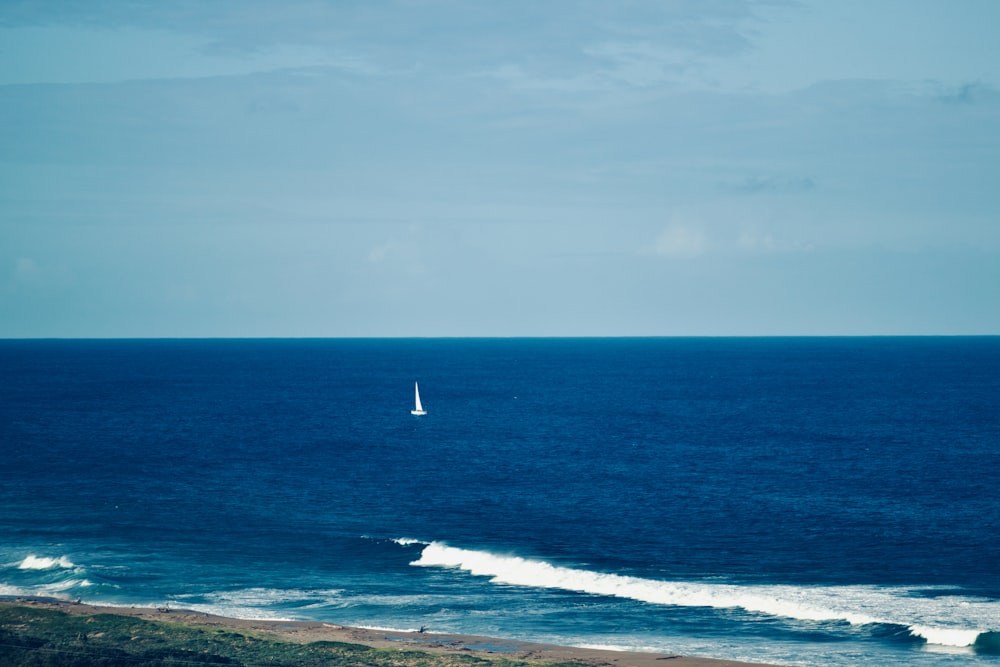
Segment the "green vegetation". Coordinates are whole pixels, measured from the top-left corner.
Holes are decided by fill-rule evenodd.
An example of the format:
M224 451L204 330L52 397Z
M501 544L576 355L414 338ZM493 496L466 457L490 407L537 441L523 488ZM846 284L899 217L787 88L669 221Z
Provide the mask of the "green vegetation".
M110 614L83 616L53 610L0 604L0 667L118 667L150 667L216 665L310 667L525 667L539 664L501 658L487 658L465 654L445 655L403 650L377 649L355 644L333 642L295 643L247 632L197 627Z

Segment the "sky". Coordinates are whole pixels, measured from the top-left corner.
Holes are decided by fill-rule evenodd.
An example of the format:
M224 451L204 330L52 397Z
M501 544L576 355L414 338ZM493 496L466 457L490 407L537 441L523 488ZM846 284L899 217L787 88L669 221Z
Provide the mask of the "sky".
M549 0L5 0L0 6L0 338L99 337L703 336L1000 334L1000 2L989 0Z

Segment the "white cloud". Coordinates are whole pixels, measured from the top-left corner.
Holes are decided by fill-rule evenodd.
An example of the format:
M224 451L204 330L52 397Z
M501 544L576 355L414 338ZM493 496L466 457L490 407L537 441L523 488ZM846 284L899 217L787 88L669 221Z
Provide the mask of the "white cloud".
M368 255L368 261L372 263L379 263L383 262L392 250L394 244L391 239L372 248Z
M397 271L407 275L423 275L426 271L426 265L422 246L419 237L419 229L412 226L406 232L391 236L383 241L372 246L367 255L367 260L371 265L383 267L383 270Z
M39 274L39 268L36 262L31 258L22 257L16 260L14 272L16 280L25 282L35 280Z
M651 249L653 254L671 258L692 258L704 254L708 246L706 237L700 230L687 226L672 224L662 230L655 240Z

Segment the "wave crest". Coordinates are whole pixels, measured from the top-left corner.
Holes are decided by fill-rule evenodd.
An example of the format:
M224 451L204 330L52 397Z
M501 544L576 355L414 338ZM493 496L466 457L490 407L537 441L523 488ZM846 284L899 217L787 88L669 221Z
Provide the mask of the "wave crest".
M32 554L27 556L17 565L18 569L27 570L44 570L60 568L65 569L75 568L75 564L66 556L61 556L57 558L39 557Z
M983 631L966 629L933 627L918 625L911 625L907 629L915 636L924 638L928 643L947 646L964 647L974 645Z
M855 626L882 624L901 626L932 644L961 647L974 645L980 635L995 630L990 626L1000 614L1000 603L979 598L931 597L914 597L912 589L869 586L831 586L753 585L656 580L559 566L544 561L452 547L440 542L431 542L422 551L414 566L456 568L477 576L487 576L494 583L554 589L631 599L651 604L722 609L733 609L802 621L845 622Z
M397 538L390 540L402 546L407 546L415 544L427 544L429 543L413 538L408 538L405 537L401 538Z

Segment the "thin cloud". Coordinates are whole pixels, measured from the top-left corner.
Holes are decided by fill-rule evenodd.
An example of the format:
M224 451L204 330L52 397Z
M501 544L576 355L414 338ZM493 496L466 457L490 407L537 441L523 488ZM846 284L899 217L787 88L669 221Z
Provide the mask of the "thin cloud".
M478 77L500 81L512 90L522 92L545 92L568 93L593 92L609 88L606 81L602 81L600 77L586 73L565 76L545 75L528 71L519 64L507 63L502 65L477 72L472 74L474 78Z
M946 103L970 105L996 99L996 91L986 84L977 81L964 83L959 85L953 89L945 92L939 93L938 99Z
M799 177L788 177L756 175L752 175L738 181L724 182L719 184L720 189L729 193L749 195L769 193L774 194L797 194L811 191L817 187L816 183L812 178L803 176Z
M586 50L587 55L610 62L610 66L601 70L603 76L609 79L622 81L630 85L641 87L651 86L675 79L691 66L692 55L688 52L658 46L644 42L625 43L619 42L606 42Z
M426 274L428 268L420 241L418 228L411 226L401 234L393 235L373 245L369 250L366 258L370 266L377 267L384 271L397 272L405 275L414 276Z
M31 258L22 257L17 259L15 263L14 272L15 278L19 281L28 281L36 279L39 273L39 268L35 260Z
M708 245L705 235L698 229L688 226L673 224L660 231L649 250L653 255L675 259L688 259L700 256L706 252Z
M750 0L733 0L723 3L681 2L621 6L594 0L578 0L565 7L520 1L502 4L452 2L425 4L391 0L381 3L319 3L308 0L290 0L278 6L260 0L205 2L193 0L119 2L96 0L87 3L17 4L0 15L0 28L70 28L96 31L113 40L121 33L172 34L195 42L205 67L211 62L233 74L236 61L252 61L256 71L325 65L367 76L419 66L441 76L464 76L488 71L517 90L575 92L625 85L647 87L668 82L703 62L736 56L753 48L754 27L761 23L756 4ZM100 48L99 41L79 50L84 53ZM522 16L515 29L510 16Z

